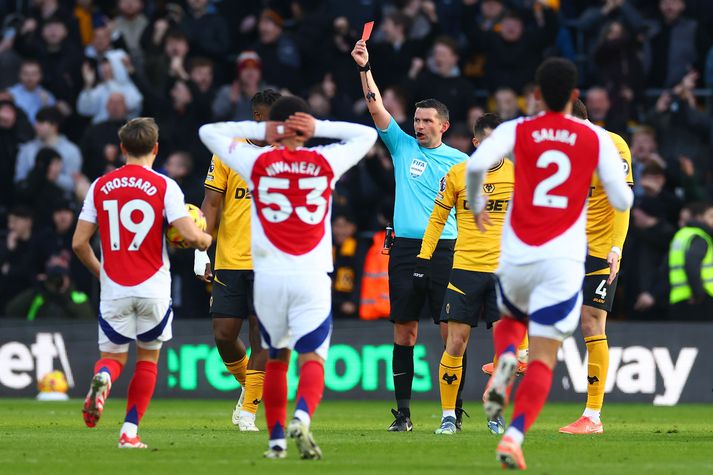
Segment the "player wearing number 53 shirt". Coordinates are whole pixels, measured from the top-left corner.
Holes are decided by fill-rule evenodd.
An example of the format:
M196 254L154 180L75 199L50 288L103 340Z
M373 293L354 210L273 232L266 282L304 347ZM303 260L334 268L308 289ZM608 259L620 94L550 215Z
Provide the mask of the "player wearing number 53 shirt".
M200 231L186 210L182 192L172 179L154 172L151 168L158 149L158 128L152 118L138 118L129 121L119 130L120 148L127 161L125 166L97 179L88 190L73 238L73 248L78 257L100 281L99 344L101 359L96 362L90 389L83 407L84 420L88 427L94 427L99 420L112 383L119 375L127 360L129 343L137 340L136 368L128 389L126 417L120 433L119 448L146 448L137 435L138 424L147 408L155 387L159 354L163 342L170 339L172 315L170 295L171 280L163 230L166 221L174 226L190 246L205 250L211 243L211 236ZM90 241L98 227L101 239L101 263L93 252Z
M324 367L331 331L331 280L327 274L332 271L332 251L330 217L332 193L336 180L364 156L376 140L376 130L364 126L340 122L317 121L307 114L307 104L299 98L285 96L272 105L268 123L232 122L204 125L199 131L201 139L209 149L245 179L253 195L251 245L255 276L254 303L265 347L269 348L269 360L266 367L263 398L269 434L268 458L283 458L286 454L285 428L287 396L286 378L291 349L299 354L300 374L295 415L286 432L295 440L302 459L319 459L322 454L308 431L311 417L321 398L324 386ZM302 144L312 136L339 139L340 143L314 148L303 148ZM266 141L278 147L267 151L234 141L234 137Z
M582 286L587 245L586 238L587 198L595 169L613 208L627 210L633 202L633 193L627 184L619 155L609 135L601 128L571 116L572 102L578 97L576 67L566 59L550 58L539 67L536 74L537 94L543 99L546 111L532 118L509 121L497 127L469 159L468 194L478 227L484 230L489 219L481 189L486 170L506 154L512 153L514 158L514 192L503 229L500 263L496 273L498 280L498 303L503 317L494 330L494 343L498 360L490 387L484 398L485 413L490 419L500 414L507 403L517 367L516 349L527 330L530 338L528 370L517 391L511 423L496 450L497 458L506 468L526 469L521 447L525 433L533 423L544 404L551 386L557 351L563 339L572 334L578 324L582 300Z

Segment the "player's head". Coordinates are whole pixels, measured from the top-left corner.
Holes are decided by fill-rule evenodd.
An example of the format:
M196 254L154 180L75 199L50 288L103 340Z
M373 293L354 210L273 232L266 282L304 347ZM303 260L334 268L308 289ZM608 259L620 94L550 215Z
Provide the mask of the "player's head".
M299 112L310 114L310 108L306 101L299 97L293 96L285 96L277 100L272 106L269 112L269 117L270 121L284 122L291 116ZM289 148L301 146L306 140L304 137L298 134L299 135L280 141Z
M588 115L586 106L581 99L577 98L576 100L572 102L572 110L571 115L577 118L584 120L588 120Z
M416 110L414 116L414 129L417 141L422 146L426 148L434 148L441 145L443 135L448 129L450 125L448 108L441 102L435 99L425 99L415 104Z
M120 129L118 133L120 141L120 147L127 160L134 159L140 159L149 157L152 163L158 151L158 144L159 128L153 118L147 117L141 117L127 121Z
M251 105L254 121L261 122L268 119L272 105L279 100L282 96L279 92L272 89L267 89L258 92L251 98Z
M473 134L472 143L477 148L483 140L489 136L495 128L497 128L502 122L496 114L491 113L487 113L477 119L473 127Z
M576 88L577 80L577 70L575 65L571 61L561 58L549 58L542 63L538 68L536 72L536 80L537 86L536 95L540 95L547 109L554 112L569 112L571 102L578 98L580 91Z

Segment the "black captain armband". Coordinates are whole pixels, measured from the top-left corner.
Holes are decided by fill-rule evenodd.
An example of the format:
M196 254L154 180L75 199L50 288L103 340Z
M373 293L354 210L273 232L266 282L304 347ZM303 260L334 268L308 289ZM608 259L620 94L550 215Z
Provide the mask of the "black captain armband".
M368 62L363 66L358 66L358 70L361 72L366 72L370 70L370 63Z

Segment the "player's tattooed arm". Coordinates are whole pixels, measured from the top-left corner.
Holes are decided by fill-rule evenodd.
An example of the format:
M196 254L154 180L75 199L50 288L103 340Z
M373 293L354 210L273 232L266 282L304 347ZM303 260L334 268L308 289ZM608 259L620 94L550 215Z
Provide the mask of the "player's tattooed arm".
M366 95L365 98L367 102L377 101L376 100L376 95L370 90L369 90Z
M369 58L366 44L363 40L359 40L356 44L351 54L358 68L363 92L369 112L372 117L377 128L384 130L388 127L391 120L391 116L384 106L380 92L375 82L368 62Z

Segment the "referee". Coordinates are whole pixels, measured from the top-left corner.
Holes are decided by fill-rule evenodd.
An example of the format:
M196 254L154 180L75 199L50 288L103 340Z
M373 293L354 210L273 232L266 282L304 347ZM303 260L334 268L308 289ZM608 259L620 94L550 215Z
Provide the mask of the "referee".
M391 154L394 167L396 190L394 213L394 229L396 237L390 254L389 267L389 289L391 305L390 318L394 326L393 374L397 410L392 410L395 420L387 430L394 432L411 431L413 427L410 418L410 402L414 370L413 351L417 340L419 319L429 314L435 324L440 324L440 312L449 278L457 232L454 212L450 213L428 268L416 268L421 242L434 205L434 200L449 169L455 164L468 159L467 155L444 144L441 138L449 127L449 112L445 105L434 99L426 99L415 104L414 124L415 138L405 133L385 108L370 69L366 43L361 39L356 44L351 54L357 64L367 105L381 138ZM416 291L414 284L414 273L425 274L429 282L424 291Z

